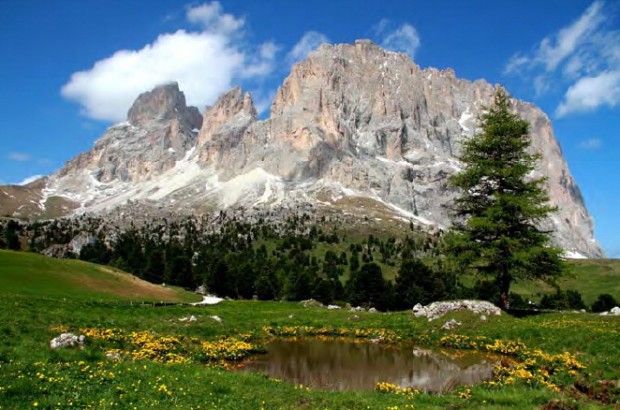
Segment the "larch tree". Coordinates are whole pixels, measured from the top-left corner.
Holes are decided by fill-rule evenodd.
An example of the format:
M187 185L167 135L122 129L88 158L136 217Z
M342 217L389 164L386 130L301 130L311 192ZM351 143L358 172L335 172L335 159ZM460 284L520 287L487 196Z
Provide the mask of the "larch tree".
M493 280L499 292L501 308L508 309L510 285L516 280L530 278L549 280L562 273L561 251L550 244L551 232L541 229L541 223L556 209L549 204L549 198L544 187L545 178L535 178L532 174L540 155L530 153L529 123L512 111L509 97L503 88L497 88L493 103L479 119L479 129L475 135L464 143L460 158L465 168L450 179L450 184L459 189L460 194L454 202L455 219L452 231L448 236L449 252L457 261L461 269Z

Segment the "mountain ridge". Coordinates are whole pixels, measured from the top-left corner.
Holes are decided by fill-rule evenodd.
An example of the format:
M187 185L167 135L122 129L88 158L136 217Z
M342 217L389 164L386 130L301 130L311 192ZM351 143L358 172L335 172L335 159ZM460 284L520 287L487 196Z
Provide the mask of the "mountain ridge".
M367 204L350 204L355 197L373 201L393 217L439 228L449 225L449 204L456 194L447 185L447 178L461 168L458 157L460 143L475 132L476 119L490 102L495 88L484 80L469 81L457 78L453 70L422 69L404 54L387 51L364 39L353 44L323 45L295 66L276 93L269 118L259 120L251 95L236 87L224 94L201 114L193 107L186 107L184 96L176 83L165 84L140 95L128 113L128 122L112 125L89 151L78 156L42 182L37 206L42 216L48 209L48 200L62 198L63 206L56 216L86 212L105 213L130 203L158 209L170 209L183 213L200 213L235 207L262 208L284 205L293 208L302 204L339 209L345 201L349 212L365 215ZM543 156L533 175L546 176L551 203L560 209L544 227L555 230L555 240L568 254L598 257L604 255L593 237L592 222L578 187L571 175L546 114L532 104L513 99L513 108L531 124L532 150ZM36 202L31 191L28 200Z

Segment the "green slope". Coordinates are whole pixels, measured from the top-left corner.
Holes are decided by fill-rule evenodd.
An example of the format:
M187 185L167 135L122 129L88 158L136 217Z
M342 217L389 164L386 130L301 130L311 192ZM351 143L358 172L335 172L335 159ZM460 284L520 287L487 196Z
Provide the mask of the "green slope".
M584 302L588 305L592 304L600 294L607 293L612 295L616 300L620 300L620 260L616 259L587 259L583 260L571 260L567 261L567 273L557 281L561 289L566 290L570 289L579 291L582 295ZM517 293L536 301L540 299L543 294L555 292L550 285L537 281L516 282L512 290Z
M0 255L0 287L5 294L10 293L37 296L45 296L98 299L110 299L144 301L188 302L200 299L197 295L174 287L166 287L149 283L129 274L107 266L103 266L76 260L56 259L33 253L7 251L1 250Z

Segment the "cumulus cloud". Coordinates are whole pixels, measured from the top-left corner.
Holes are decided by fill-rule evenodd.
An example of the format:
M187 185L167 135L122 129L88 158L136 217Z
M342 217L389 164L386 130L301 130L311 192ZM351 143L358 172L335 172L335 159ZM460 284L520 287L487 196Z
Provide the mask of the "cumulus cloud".
M620 103L620 71L611 71L602 73L592 77L585 77L581 78L574 84L568 88L562 101L556 110L556 116L561 117L571 113L593 111L603 105L614 107Z
M374 26L374 30L375 34L379 39L381 46L389 50L406 53L413 58L421 43L419 35L415 27L410 24L406 23L399 26L394 26L390 20L383 18L379 23Z
M189 22L201 25L206 31L228 35L235 33L243 27L245 22L243 18L238 18L228 13L224 13L221 4L217 1L196 6L191 6L187 8L186 16Z
M43 175L33 175L23 179L23 180L17 183L17 185L26 185L39 179L45 176Z
M541 40L531 53L515 53L504 66L504 74L520 76L533 84L536 95L544 94L554 87L566 87L563 98L556 109L556 116L561 117L572 113L593 111L604 105L614 107L620 103L620 81L618 77L620 70L620 31L608 30L608 22L613 10L607 7L603 1L598 0L593 3L573 22Z
M579 147L586 150L596 150L602 147L602 141L598 138L591 138L583 140L579 143Z
M11 161L24 162L29 161L32 157L30 154L21 152L10 152L8 155L8 159L13 160Z
M187 8L186 17L188 21L199 26L201 30L196 32L183 30L162 34L154 41L138 50L121 50L108 57L98 61L89 69L74 73L60 91L65 98L79 103L82 107L82 112L89 117L100 120L115 121L124 119L128 109L137 95L162 83L177 81L185 94L188 104L201 107L213 103L220 94L230 88L237 78L251 79L269 74L273 69L277 46L270 42L259 45L256 49L247 49L242 41L244 20L224 12L219 2L215 1Z
M292 64L305 59L309 53L319 47L321 44L330 42L327 36L319 32L313 31L306 31L300 39L287 54L287 61Z

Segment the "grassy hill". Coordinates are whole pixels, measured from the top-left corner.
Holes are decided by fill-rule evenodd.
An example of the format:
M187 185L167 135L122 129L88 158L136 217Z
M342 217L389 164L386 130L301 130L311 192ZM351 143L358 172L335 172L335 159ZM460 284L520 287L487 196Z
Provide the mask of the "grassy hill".
M196 295L178 288L161 286L150 283L122 271L106 266L102 266L78 260L56 259L33 253L0 250L0 287L5 294L10 293L24 295L100 299L110 299L144 301L188 302L195 301L201 299Z
M600 294L607 293L612 295L616 300L620 300L620 260L616 259L586 259L582 260L571 260L567 261L567 273L557 281L561 289L566 290L570 289L579 291L582 295L585 303L588 305L592 304ZM544 293L550 293L554 292L553 287L548 284L538 281L526 281L516 283L512 290L527 298L537 301L541 298Z

